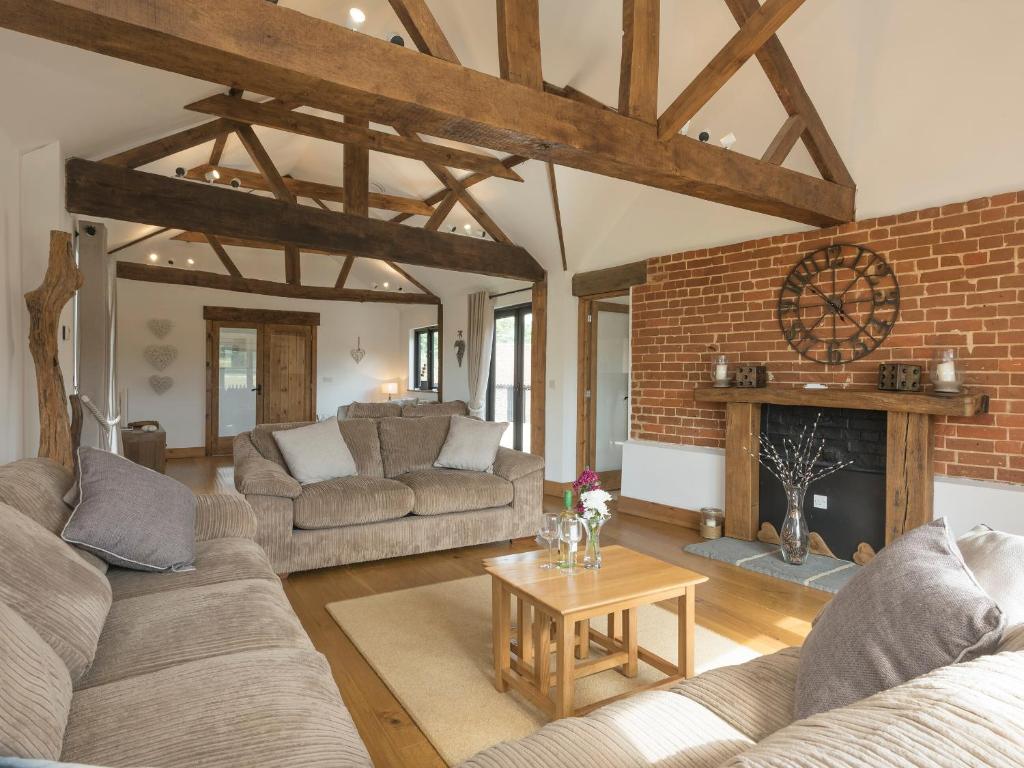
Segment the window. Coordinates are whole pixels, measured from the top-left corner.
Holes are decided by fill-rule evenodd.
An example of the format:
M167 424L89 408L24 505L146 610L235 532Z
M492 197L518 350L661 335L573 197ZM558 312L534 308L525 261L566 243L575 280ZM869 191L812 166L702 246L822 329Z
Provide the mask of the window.
M418 390L438 390L440 345L438 325L415 330L413 336L412 361L413 366L412 379L413 387Z

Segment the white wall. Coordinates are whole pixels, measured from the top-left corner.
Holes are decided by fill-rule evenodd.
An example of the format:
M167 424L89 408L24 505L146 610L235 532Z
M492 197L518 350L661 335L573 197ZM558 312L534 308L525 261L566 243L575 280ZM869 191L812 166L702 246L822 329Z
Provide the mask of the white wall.
M25 336L22 331L23 309L21 286L19 199L20 158L18 152L5 133L0 129L0 403L9 404L0 423L0 463L6 463L22 456L23 409L17 406L22 400Z
M318 330L317 412L321 416L335 413L338 406L355 400L380 401L386 397L381 393L381 383L406 376L406 350L398 345L401 309L396 305L388 304L296 300L187 287L118 280L118 365L120 386L128 392L127 420L156 419L166 428L169 448L201 447L205 440L205 322L202 315L204 305L320 312L322 322ZM170 318L176 323L172 332L160 342L178 347L178 358L161 373L175 378L173 387L163 395L156 395L147 379L156 372L143 358L143 348L158 341L145 326L150 318ZM356 345L357 335L366 354L358 366L349 354Z
M725 454L721 449L663 444L649 441L629 440L624 447L622 486L622 495L685 509L696 510L706 505L724 509L725 469ZM1024 518L1020 513L1024 505L1024 486L968 480L940 476L935 478L934 497L934 518L947 517L955 534L960 535L974 526L982 523L998 530L1024 535Z

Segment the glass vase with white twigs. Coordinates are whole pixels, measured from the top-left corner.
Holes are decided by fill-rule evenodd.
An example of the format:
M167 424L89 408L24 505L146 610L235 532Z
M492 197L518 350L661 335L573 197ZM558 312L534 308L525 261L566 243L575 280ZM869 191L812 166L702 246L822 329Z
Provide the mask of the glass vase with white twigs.
M785 562L797 565L803 564L808 554L809 533L803 510L803 502L810 485L851 464L852 460L841 461L830 465L820 464L826 441L815 436L821 415L819 411L809 432L805 424L796 440L783 436L779 445L773 444L766 433L762 433L760 450L755 458L782 484L787 500L787 510L780 534L780 553Z

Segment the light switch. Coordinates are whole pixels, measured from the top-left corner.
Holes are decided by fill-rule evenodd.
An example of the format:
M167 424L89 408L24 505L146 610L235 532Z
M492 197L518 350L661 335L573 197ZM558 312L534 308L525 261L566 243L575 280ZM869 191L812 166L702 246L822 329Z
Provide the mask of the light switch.
M814 508L823 510L827 510L828 506L828 500L826 495L813 494L813 504Z

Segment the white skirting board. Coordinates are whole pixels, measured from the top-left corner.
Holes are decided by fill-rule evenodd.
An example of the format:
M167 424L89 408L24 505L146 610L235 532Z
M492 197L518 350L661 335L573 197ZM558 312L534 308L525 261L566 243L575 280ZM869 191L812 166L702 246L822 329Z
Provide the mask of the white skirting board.
M665 444L649 441L629 441L625 443L623 450L622 495L628 497L696 511L705 506L724 507L725 455L721 449ZM954 532L959 535L981 522L998 530L1024 535L1024 486L939 476L935 479L934 512L936 517L947 517Z

